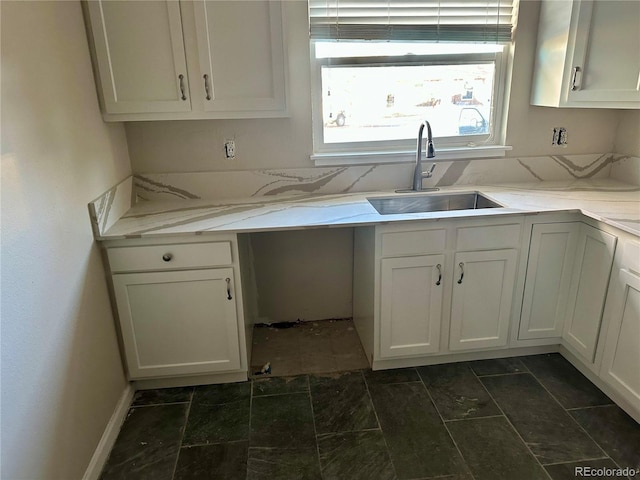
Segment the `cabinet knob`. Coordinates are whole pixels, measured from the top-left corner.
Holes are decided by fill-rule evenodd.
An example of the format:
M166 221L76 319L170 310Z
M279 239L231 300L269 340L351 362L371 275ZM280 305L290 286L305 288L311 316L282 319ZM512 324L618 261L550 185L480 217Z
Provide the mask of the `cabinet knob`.
M438 279L436 283L434 284L437 286L441 285L442 273L441 268L441 264L437 264L436 267L438 271Z
M162 256L163 261L168 262L173 258L173 255L171 253L167 253Z

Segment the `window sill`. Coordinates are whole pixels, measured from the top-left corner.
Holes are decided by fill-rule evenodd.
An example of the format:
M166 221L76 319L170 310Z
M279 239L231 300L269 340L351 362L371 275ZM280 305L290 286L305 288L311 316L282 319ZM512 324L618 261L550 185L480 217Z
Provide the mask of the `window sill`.
M315 154L310 157L316 166L335 166L352 165L392 163L404 163L415 162L415 151L408 151L403 151L365 152L339 153L335 152ZM459 147L436 149L436 156L433 160L437 161L444 160L449 161L473 159L496 158L506 156L506 152L512 150L512 146L500 145L494 145L490 146L466 147Z

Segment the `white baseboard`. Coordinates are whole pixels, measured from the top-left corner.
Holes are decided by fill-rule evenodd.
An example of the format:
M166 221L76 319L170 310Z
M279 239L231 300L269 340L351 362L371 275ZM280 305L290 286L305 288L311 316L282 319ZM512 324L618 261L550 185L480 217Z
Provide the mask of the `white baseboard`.
M141 390L177 387L201 385L227 383L242 382L247 381L248 378L246 369L242 371L202 375L169 377L153 379L136 380L131 383L136 391Z
M135 392L131 384L127 384L97 446L86 470L83 476L83 480L98 480L119 433L121 427L125 419L128 412Z
M552 345L545 345L525 347L510 348L469 352L458 352L412 358L403 358L383 360L374 360L372 370L378 370L413 367L440 364L503 358L550 353L554 353L559 351L559 345L556 344Z

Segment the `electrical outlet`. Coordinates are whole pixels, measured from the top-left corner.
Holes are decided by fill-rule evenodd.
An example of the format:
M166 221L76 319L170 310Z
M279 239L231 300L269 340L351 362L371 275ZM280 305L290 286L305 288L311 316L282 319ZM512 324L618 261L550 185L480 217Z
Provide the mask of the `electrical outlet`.
M231 139L226 139L224 144L225 156L226 159L235 159L235 141Z
M553 130L552 145L557 146L566 146L568 142L567 141L567 132L566 128L560 127L555 127Z

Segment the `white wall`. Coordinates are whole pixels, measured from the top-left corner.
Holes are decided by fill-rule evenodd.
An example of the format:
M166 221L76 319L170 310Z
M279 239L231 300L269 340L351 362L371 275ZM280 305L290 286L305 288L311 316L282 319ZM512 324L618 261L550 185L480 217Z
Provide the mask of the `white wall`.
M251 233L251 242L255 261L254 265L258 297L258 320L261 322L302 321L352 317L353 241L353 228L336 228L285 232Z
M614 146L614 152L624 155L628 155L636 157L640 157L640 110L627 110L620 113L618 126Z
M126 386L99 251L93 241L86 203L131 173L123 125L104 125L99 114L80 2L20 2L0 1L2 62L1 67L2 162L1 293L1 388L1 477L8 479L81 479L109 419Z
M126 126L133 171L139 173L185 172L307 167L314 166L308 156L312 153L310 73L307 9L305 1L285 2L289 23L289 45L291 100L291 117L286 119L149 122L130 122ZM529 106L529 102L539 10L539 1L522 1L520 5L519 23L516 32L516 43L506 143L513 146L510 157L562 154L603 153L612 151L619 111L596 109L561 109ZM552 127L564 127L568 129L569 147L560 149L551 146ZM224 160L223 139L236 138L237 157L235 161Z

